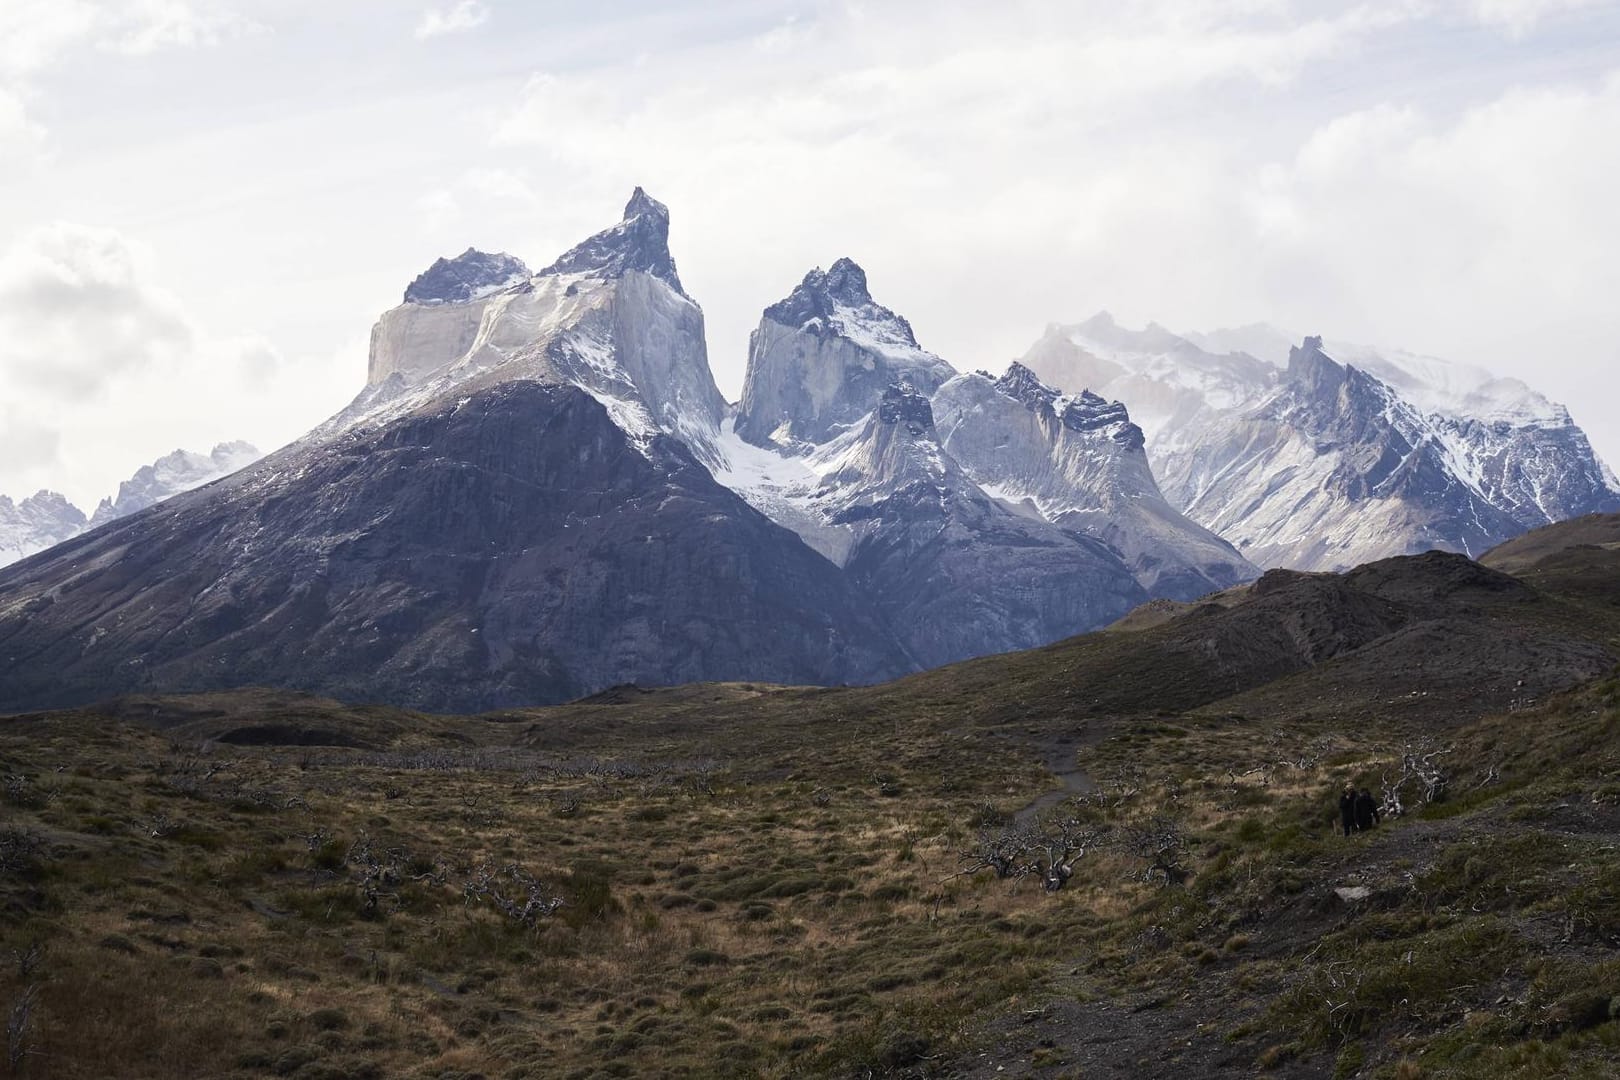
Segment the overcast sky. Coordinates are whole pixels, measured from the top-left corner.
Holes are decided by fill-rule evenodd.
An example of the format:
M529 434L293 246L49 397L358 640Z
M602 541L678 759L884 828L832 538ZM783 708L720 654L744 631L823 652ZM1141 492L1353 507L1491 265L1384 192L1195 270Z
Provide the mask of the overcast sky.
M743 0L582 4L553 0L0 0L0 494L57 488L87 508L137 466L169 450L243 438L271 450L335 411L363 385L369 327L434 257L474 247L512 252L536 267L615 219L636 183L669 204L682 280L707 313L711 361L723 392L739 394L749 329L810 268L849 255L865 266L878 299L910 317L922 343L962 368L1001 368L1053 323L1108 309L1123 322L1194 330L1256 322L1480 363L1565 401L1613 465L1620 458L1620 3L1571 0L1376 0L1368 3L877 0L863 3Z

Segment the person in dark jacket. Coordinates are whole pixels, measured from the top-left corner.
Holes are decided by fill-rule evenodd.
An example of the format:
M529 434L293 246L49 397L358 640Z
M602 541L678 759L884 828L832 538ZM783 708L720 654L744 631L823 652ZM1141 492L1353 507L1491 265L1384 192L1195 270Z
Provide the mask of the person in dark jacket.
M1363 831L1370 830L1378 823L1380 817L1377 803L1368 789L1363 788L1355 799L1355 820L1356 828Z
M1339 800L1339 805L1344 836L1350 836L1356 827L1356 813L1357 795L1353 785L1347 784Z

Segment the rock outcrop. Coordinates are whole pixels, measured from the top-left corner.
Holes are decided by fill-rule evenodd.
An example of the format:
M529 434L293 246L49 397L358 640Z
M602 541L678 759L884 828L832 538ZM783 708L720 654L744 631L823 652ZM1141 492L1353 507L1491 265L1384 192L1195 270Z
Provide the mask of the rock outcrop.
M981 372L958 376L941 387L932 401L943 447L986 492L1014 510L1090 536L1117 552L1140 584L1154 597L1187 600L1255 578L1259 572L1227 542L1170 507L1160 492L1144 450L1144 437L1123 405L1087 392L1066 396L1041 381L1026 367L1015 362L999 380Z
M904 382L929 396L955 372L945 361L919 347L909 322L872 299L863 269L845 257L826 271L812 269L788 297L766 309L759 328L751 335L747 374L735 424L737 434L753 444L788 446L823 443L861 420L888 386Z
M529 277L530 272L522 260L503 253L485 253L469 248L465 253L452 259L441 258L407 287L404 296L405 302L415 304L461 303L480 298L517 284Z
M541 272L495 292L432 304L406 303L384 314L373 331L367 394L344 422L394 399L418 402L458 387L475 388L518 377L579 385L605 404L621 424L643 437L659 431L681 439L705 462L713 462L713 443L727 408L708 366L702 309L682 291L668 246L668 209L637 188L618 224L586 240Z
M810 503L831 526L846 529L850 538L841 564L862 595L868 596L909 652L926 666L1047 643L1111 622L1148 597L1117 556L1103 545L1040 520L1017 516L987 496L939 444L929 399L909 384L889 387L858 426L811 457L820 474Z

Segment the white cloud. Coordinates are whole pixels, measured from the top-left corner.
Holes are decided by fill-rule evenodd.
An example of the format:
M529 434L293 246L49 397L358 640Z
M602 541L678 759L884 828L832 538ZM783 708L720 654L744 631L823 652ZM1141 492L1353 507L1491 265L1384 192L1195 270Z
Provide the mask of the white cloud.
M431 236L442 237L454 245L461 237L451 234L466 226L470 216L486 216L493 207L512 207L526 211L539 206L540 197L523 171L498 168L475 168L464 171L447 184L430 189L415 200L412 209L423 232Z
M150 370L166 356L192 348L195 335L173 299L148 283L144 256L115 232L66 223L34 229L0 257L0 368L9 383L38 391L47 400L69 401L105 392L110 377L127 372Z
M48 67L67 48L89 36L106 13L97 5L81 0L6 0L0 7L0 76L26 76Z
M434 8L424 12L413 34L419 41L445 35L469 31L484 25L490 18L490 11L486 5L476 0L460 0L448 8Z
M61 432L53 425L17 405L0 403L0 462L5 463L0 473L0 483L15 476L21 484L27 484L26 478L37 479L40 484L48 485L56 481L60 473ZM32 488L21 486L11 489L0 485L0 494L19 500L39 490L39 485Z
M549 158L548 206L573 200L556 192L591 191L604 203L642 182L675 209L678 257L692 286L720 296L751 296L737 311L709 304L712 356L724 387L739 387L744 341L760 310L811 266L846 254L871 263L875 286L920 315L920 328L955 334L964 366L990 362L974 350L1010 347L997 317L1017 318L1028 336L1084 298L1077 285L1089 266L1132 261L1133 253L1100 246L1118 243L1146 251L1167 242L1168 221L1218 214L1238 196L1209 169L1232 152L1222 146L1219 94L1281 94L1314 64L1351 56L1371 36L1410 16L1403 5L1353 7L1319 19L1279 20L1263 7L1169 3L1135 5L1010 3L989 19L980 4L946 3L838 7L816 21L793 23L714 57L685 55L577 73L536 74L495 133L495 145ZM1014 296L991 301L976 277L1018 268L1025 274ZM712 79L685 78L692 68L723 72ZM1167 113L1175 122L1173 135L1153 128ZM1155 235L1125 234L1124 222L1145 226Z
M1291 161L1268 173L1256 190L1255 202L1290 227L1271 231L1260 257L1274 268L1277 299L1321 324L1338 312L1357 313L1387 341L1488 357L1501 368L1518 363L1522 374L1574 405L1578 414L1600 427L1612 424L1608 417L1582 411L1594 362L1613 361L1620 325L1611 297L1616 262L1611 242L1620 229L1620 86L1620 72L1596 85L1514 89L1447 122L1415 108L1381 108L1341 117L1317 129Z
M496 134L496 144L549 158L548 207L583 191L605 206L639 182L672 206L682 276L709 312L710 354L724 388L738 391L748 329L811 266L847 254L866 264L879 298L907 313L927 343L962 367L1001 366L1053 319L1081 318L1100 308L1192 329L1259 320L1475 360L1524 376L1575 405L1578 418L1600 431L1610 421L1581 408L1583 364L1619 358L1620 312L1608 296L1620 216L1620 79L1531 90L1509 87L1459 113L1397 97L1369 107L1316 107L1290 123L1268 123L1327 66L1347 64L1378 35L1434 12L1409 4L1363 5L1306 21L1204 5L1045 8L1018 4L1001 19L975 19L964 5L938 3L926 20L886 4L769 32L728 53L725 77L695 82L663 63L534 76ZM1620 447L1620 420L1603 442ZM1517 26L1503 7L1488 15Z
M44 129L31 119L21 98L0 85L0 158L12 163L30 160L44 143Z
M104 51L133 56L149 54L165 49L212 46L227 38L265 29L230 9L195 0L0 0L0 149L11 162L31 162L45 145L47 131L26 109L37 78L76 49L94 45Z
M189 48L213 46L231 37L264 31L264 27L227 8L184 0L126 0L122 5L108 11L104 19L106 30L101 46L112 51L130 55L145 55L167 48Z
M69 143L59 75L86 80L79 102L95 102L92 65L62 62L98 48L201 45L219 38L149 14L146 39L89 0L0 0L0 175L15 164L10 148L42 145L41 117L65 126L51 166L76 182L60 204L10 198L6 236L46 214L140 225L186 285L183 307L147 267L133 276L148 319L167 311L189 330L189 345L151 334L117 356L85 346L83 364L115 372L87 405L48 385L87 378L74 366L0 386L15 415L64 410L63 475L82 476L84 448L100 441L120 471L150 455L109 440L149 438L112 401L194 434L163 441L201 447L211 439L245 437L269 447L267 414L295 435L362 383L363 340L335 359L324 343L368 323L433 256L476 247L514 252L537 267L612 218L638 182L669 204L683 281L706 308L711 360L726 391L739 391L749 329L811 267L847 254L867 265L878 298L908 315L923 341L963 368L1000 367L1054 319L1082 318L1099 308L1190 329L1258 320L1483 362L1569 401L1598 435L1607 418L1587 415L1597 364L1620 368L1620 310L1607 295L1620 186L1615 87L1599 73L1620 65L1620 47L1582 30L1616 27L1615 17L1574 0L1385 0L1340 4L1276 0L1011 0L992 7L973 0L812 1L787 21L756 17L776 4L579 6L543 16L516 4L500 9L500 34L478 34L425 69L408 34L382 35L343 5L310 5L269 50L244 50L241 83L296 84L305 63L354 61L354 100L338 103L300 86L278 122L243 126L202 99L173 122L196 169L178 170L159 148L105 184L89 138ZM488 20L492 6L418 0L426 37ZM279 354L248 332L260 323L284 346ZM228 279L216 273L221 245L236 253ZM1620 460L1620 418L1603 445ZM0 492L26 489L0 474Z
M42 486L62 491L83 508L90 508L136 467L178 447L206 450L218 442L241 438L269 448L286 442L341 406L362 382L364 350L358 356L286 358L259 335L214 336L198 325L175 296L157 282L151 261L137 245L115 231L63 223L32 230L0 255L0 416L7 432L0 440L0 493L23 496Z
M1597 0L1469 0L1469 9L1472 16L1485 25L1497 28L1514 37L1521 37L1533 30L1542 20L1557 14L1594 6Z

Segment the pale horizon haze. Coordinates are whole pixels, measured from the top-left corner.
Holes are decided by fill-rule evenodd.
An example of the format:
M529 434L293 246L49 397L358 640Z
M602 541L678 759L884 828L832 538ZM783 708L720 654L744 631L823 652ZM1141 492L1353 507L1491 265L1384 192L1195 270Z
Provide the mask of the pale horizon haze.
M1053 324L1108 310L1123 323L1198 332L1255 323L1481 365L1565 403L1611 466L1620 456L1620 3L1573 0L1384 0L1347 4L1254 0L1112 3L723 0L700 4L346 0L0 0L0 495L57 489L88 511L136 468L169 451L241 439L272 451L339 409L362 387L371 324L435 258L473 248L517 254L536 269L614 220L637 184L672 209L672 248L686 289L705 308L711 367L728 399L741 393L749 330L810 269L848 255L866 268L875 298L909 318L922 344L961 369L1002 369Z

